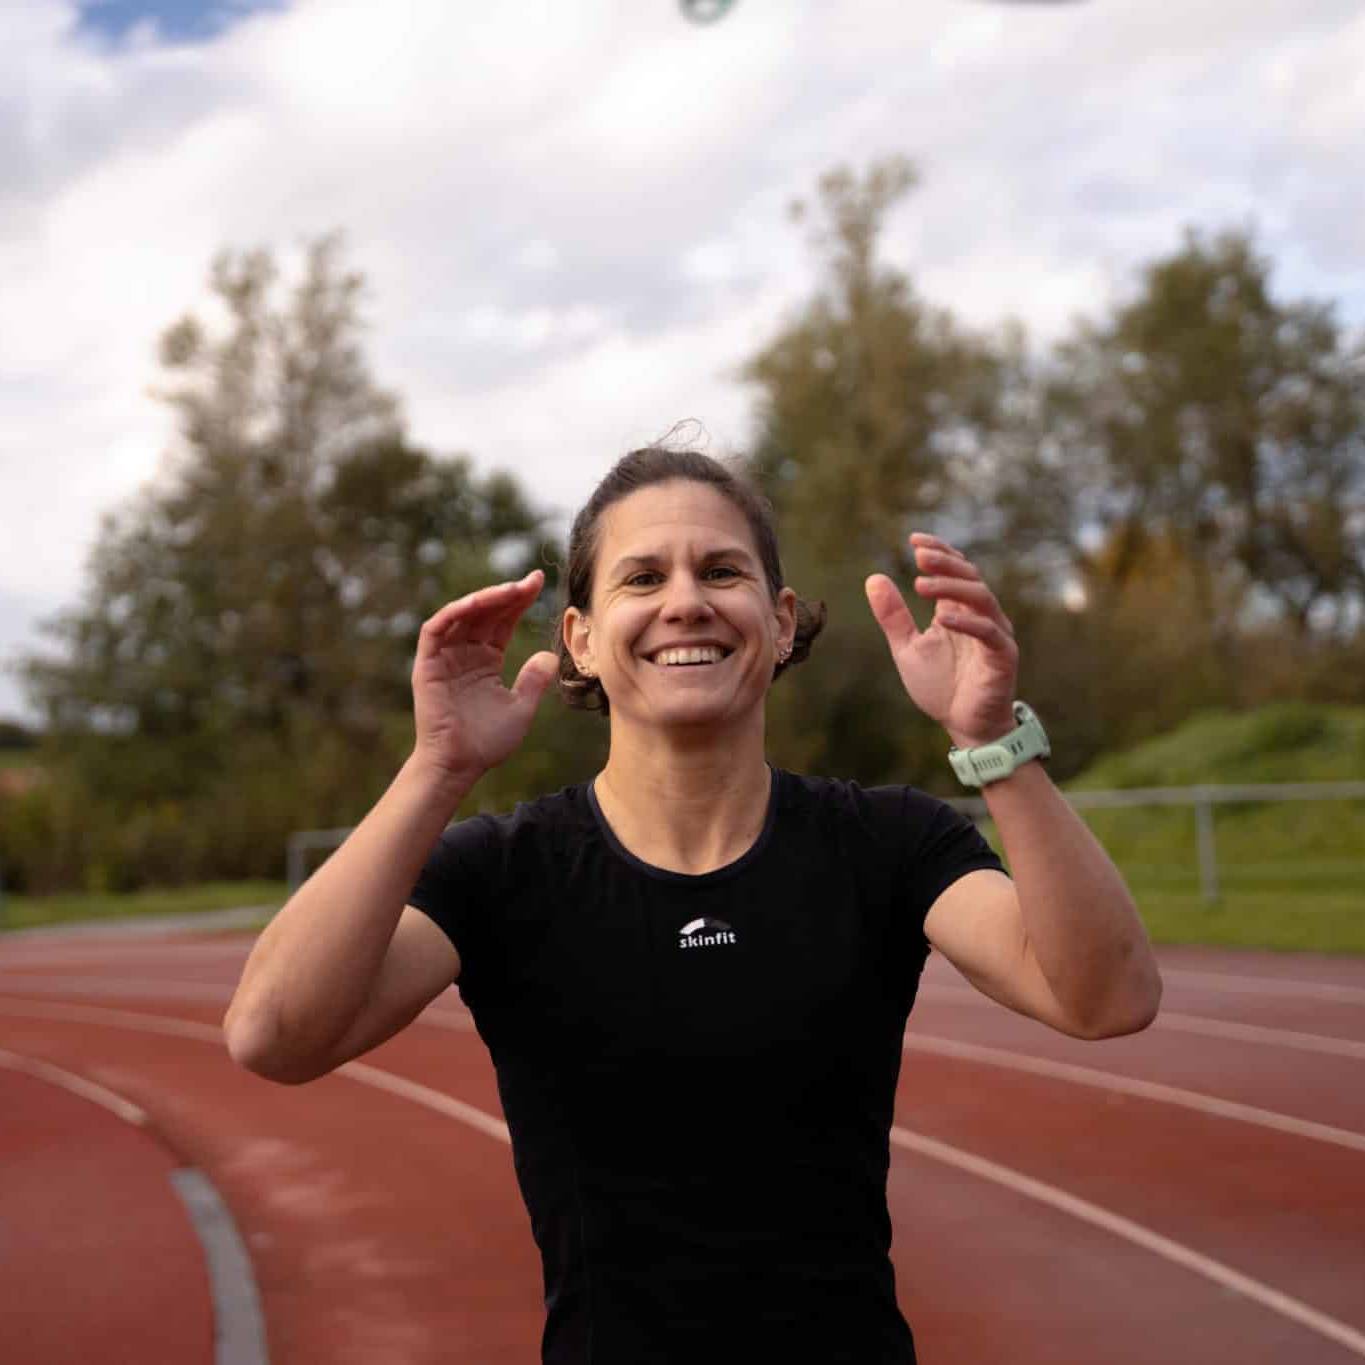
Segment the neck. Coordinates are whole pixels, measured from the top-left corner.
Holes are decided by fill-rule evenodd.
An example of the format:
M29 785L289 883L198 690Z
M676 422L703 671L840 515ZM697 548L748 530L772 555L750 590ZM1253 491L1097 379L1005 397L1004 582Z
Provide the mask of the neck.
M609 758L594 787L599 806L618 839L631 853L654 866L695 874L724 866L742 856L758 838L766 818L772 777L765 761L762 728L744 736L726 735L722 742L710 734L704 744L653 731L646 742L638 742L627 727L618 727L614 718Z

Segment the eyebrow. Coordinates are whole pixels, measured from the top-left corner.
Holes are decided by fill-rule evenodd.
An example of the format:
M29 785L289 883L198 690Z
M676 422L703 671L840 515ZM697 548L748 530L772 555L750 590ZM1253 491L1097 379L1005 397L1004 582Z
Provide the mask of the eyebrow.
M625 556L616 562L611 571L611 577L616 578L625 572L638 567L651 567L664 563L664 557L654 553ZM700 557L703 564L719 559L738 559L751 566L754 562L751 554L741 546L727 546L708 551Z

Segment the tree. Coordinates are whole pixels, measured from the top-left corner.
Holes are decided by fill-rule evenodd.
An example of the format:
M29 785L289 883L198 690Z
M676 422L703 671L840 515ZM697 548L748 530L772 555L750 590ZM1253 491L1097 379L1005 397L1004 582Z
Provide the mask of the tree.
M517 483L505 473L477 477L466 459L439 459L407 443L396 400L372 380L360 343L362 279L341 267L339 241L330 236L309 247L302 277L286 300L277 302L278 271L268 252L222 253L209 281L227 325L215 333L191 315L164 333L160 352L172 382L162 395L177 413L179 437L165 476L103 522L81 602L48 624L63 652L26 661L25 676L70 776L95 803L138 812L129 829L163 811L152 842L179 849L186 867L196 863L185 833L201 818L226 831L206 857L221 871L275 870L289 828L357 819L387 781L411 728L410 668L419 623L443 602L492 578L495 552L504 577L540 564L554 575L554 548ZM146 839L141 854L124 844L113 881L134 877L150 856Z
M1303 637L1315 628L1348 636L1359 626L1365 574L1365 348L1347 343L1327 302L1277 302L1269 290L1270 267L1246 233L1226 231L1209 240L1190 229L1181 250L1145 268L1138 293L1101 324L1083 324L1059 352L1049 400L1051 424L1072 469L1090 475L1086 521L1115 549L1110 570L1120 583L1136 571L1151 537L1166 537L1189 556L1214 637L1228 643L1239 623L1269 611Z
M1000 348L960 327L948 312L923 303L903 273L879 263L876 251L887 213L918 183L914 167L901 157L875 162L862 177L843 167L820 178L816 203L793 205L793 218L808 223L824 268L821 289L742 370L743 377L759 389L752 468L780 513L788 580L804 595L822 598L830 608L829 626L811 656L775 693L771 727L775 749L792 762L875 780L909 770L933 781L943 746L931 727L915 720L863 596L862 580L874 570L904 577L914 572L906 541L910 530L965 523L962 507L981 500L973 472L984 457L986 434L997 426L1005 360ZM887 725L888 714L906 717L904 727Z

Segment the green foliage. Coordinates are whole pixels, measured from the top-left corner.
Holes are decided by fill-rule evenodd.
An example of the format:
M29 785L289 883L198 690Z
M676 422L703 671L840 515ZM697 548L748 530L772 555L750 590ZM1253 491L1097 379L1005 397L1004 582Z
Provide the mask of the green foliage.
M395 399L373 383L359 341L362 280L342 268L336 238L314 243L297 286L279 301L276 265L266 252L225 253L214 263L210 286L227 324L217 332L189 316L166 331L160 352L172 382L162 395L179 416L179 440L168 476L106 520L89 567L84 599L48 625L61 653L29 658L23 674L46 720L46 785L21 796L1 795L0 864L9 883L41 892L72 885L111 891L211 877L278 876L291 829L354 823L382 791L411 744L410 672L419 624L442 604L484 583L556 561L555 549L517 482L505 473L476 477L467 458L439 459L407 443Z
M31 729L17 722L0 720L0 762L4 761L6 757L17 753L22 756L24 752L37 746L40 737Z
M887 216L918 184L912 164L892 158L822 176L811 202L793 207L822 262L821 287L740 370L756 396L751 468L779 512L786 581L830 612L811 656L774 687L768 713L770 755L791 768L953 792L944 736L906 698L862 591L872 571L896 578L921 624L930 613L913 594L909 531L939 532L977 561L1013 623L1021 648L1020 690L1043 715L1054 743L1053 776L1094 786L1316 779L1365 773L1365 340L1346 336L1329 304L1275 298L1268 264L1245 233L1197 234L1142 270L1128 296L1044 356L1013 322L987 334L966 328L877 255ZM371 378L361 342L362 279L343 268L337 238L316 242L289 294L268 252L223 253L209 276L221 326L188 316L167 329L160 348L180 435L167 478L106 518L81 601L50 623L56 653L31 657L22 671L43 718L42 739L0 724L0 876L24 891L123 891L148 883L279 875L289 830L354 824L384 789L412 744L410 670L418 625L442 603L483 583L545 567L548 587L509 649L508 679L549 630L560 555L520 485L508 474L477 477L468 458L438 458L407 440L397 400ZM1228 863L1277 878L1297 854L1331 870L1365 846L1358 807L1275 807L1218 813ZM607 726L549 698L518 754L478 786L471 805L493 811L592 774L606 755ZM1096 814L1126 868L1166 895L1194 873L1192 816L1166 811Z
M1057 354L1049 391L1050 425L1073 473L1089 475L1085 512L1106 533L1109 577L1121 585L1139 570L1143 549L1153 535L1168 539L1197 571L1196 586L1209 634L1227 637L1249 612L1271 610L1303 636L1313 625L1347 634L1356 628L1365 580L1365 395L1358 380L1363 348L1343 335L1330 304L1312 301L1280 302L1269 292L1270 265L1244 232L1223 232L1210 239L1191 229L1181 250L1146 267L1137 294L1099 325L1083 324Z

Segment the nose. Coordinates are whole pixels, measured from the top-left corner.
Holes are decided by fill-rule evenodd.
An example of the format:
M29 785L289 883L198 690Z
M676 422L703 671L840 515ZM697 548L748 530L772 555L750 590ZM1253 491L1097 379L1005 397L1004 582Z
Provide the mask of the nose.
M676 621L693 621L707 619L713 613L699 580L690 572L683 570L670 576L662 613L665 620Z

